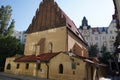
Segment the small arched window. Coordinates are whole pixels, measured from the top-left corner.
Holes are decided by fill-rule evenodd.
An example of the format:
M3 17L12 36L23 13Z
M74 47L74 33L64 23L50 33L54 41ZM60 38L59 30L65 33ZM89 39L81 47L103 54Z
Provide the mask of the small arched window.
M63 65L61 63L59 66L59 73L62 74L63 74Z
M29 64L27 62L26 67L26 69L29 69Z
M16 69L19 69L20 65L21 64L17 64Z
M51 41L49 44L49 52L52 53L53 47L53 45Z
M7 69L10 70L11 69L11 65L10 62L7 66Z

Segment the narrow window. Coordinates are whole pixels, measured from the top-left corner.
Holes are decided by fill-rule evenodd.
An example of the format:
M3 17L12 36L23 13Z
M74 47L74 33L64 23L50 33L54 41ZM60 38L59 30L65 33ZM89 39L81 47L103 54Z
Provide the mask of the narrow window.
M63 74L63 65L61 63L59 66L59 73L62 74Z
M51 41L49 44L49 52L52 53L53 47L53 45Z
M75 75L75 71L73 71L73 75Z
M112 34L112 31L110 31L110 34Z
M26 69L29 69L29 64L27 62L26 67Z
M39 62L37 65L37 70L40 70L41 64Z
M112 36L112 39L114 39L114 36Z
M11 69L11 65L10 62L7 66L7 69L10 70Z
M95 40L98 40L98 37L95 37Z
M17 64L16 70L17 69L19 69L20 64Z
M72 69L76 69L76 63L74 62L72 62Z

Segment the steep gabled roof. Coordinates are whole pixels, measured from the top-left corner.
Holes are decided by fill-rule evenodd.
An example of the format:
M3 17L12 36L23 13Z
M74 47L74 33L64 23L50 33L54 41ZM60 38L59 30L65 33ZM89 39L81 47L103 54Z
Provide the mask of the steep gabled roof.
M84 40L81 34L74 23L59 7L56 2L53 1L55 0L43 0L40 4L39 9L37 9L36 14L33 19L32 22L27 30L28 35L30 33L41 31L47 30L53 28L62 27L60 26L65 26L70 30L79 38L84 42Z

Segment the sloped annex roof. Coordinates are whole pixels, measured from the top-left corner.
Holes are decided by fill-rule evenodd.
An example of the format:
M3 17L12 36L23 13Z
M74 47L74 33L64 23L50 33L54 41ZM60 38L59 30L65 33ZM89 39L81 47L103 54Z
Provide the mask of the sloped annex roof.
M37 62L35 61L40 60L42 62L47 62L54 57L60 53L61 52L56 52L58 53L49 53L41 54L37 56L33 55L29 55L20 57L14 60L16 62Z
M18 58L17 58L13 61L18 62L37 62L37 60L40 60L40 62L48 62L53 58L59 54L63 52L57 52L55 53L47 53L41 54L37 56L33 55L22 56ZM80 56L78 57L82 59L86 62L100 66L102 66L106 67L106 65L98 63L100 62L96 60L97 59L84 57L75 53L73 54L77 55L72 57L76 57Z
M53 58L59 54L61 53L65 53L66 55L66 52L57 52L53 53L46 53L42 54L35 56L37 55L26 55L25 57L25 55L15 59L14 61L17 62L37 62L35 61L40 60L42 62L48 62ZM86 57L84 56L79 55L75 53L72 53L75 55L72 57L78 57L82 59L86 59Z
M71 31L79 38L84 42L85 42L83 37L72 20L61 10L61 7L60 9L56 2L53 1L55 0L43 0L40 4L39 9L37 9L36 14L33 19L32 22L28 28L27 31L28 35L30 33L41 31L42 31L53 28L62 27L60 26L65 26Z
M84 59L85 62L92 64L95 66L106 67L107 67L107 65L100 63L90 59Z

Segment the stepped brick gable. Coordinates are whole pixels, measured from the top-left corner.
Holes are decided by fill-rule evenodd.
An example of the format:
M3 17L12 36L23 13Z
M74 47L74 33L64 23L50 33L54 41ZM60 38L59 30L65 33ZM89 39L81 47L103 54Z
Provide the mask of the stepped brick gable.
M62 11L58 6L56 2L53 1L55 0L43 0L43 3L42 1L39 7L39 9L37 9L36 14L33 19L32 22L29 27L27 31L27 33L30 33L40 31L46 30L51 28L58 27L62 26L66 24L66 20L64 14L63 16Z

